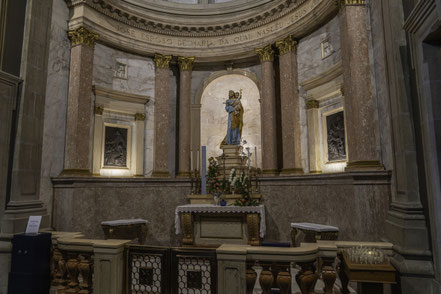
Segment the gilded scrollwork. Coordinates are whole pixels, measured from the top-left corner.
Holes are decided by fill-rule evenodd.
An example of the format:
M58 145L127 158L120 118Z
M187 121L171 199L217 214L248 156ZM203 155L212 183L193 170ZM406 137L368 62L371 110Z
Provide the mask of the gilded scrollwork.
M293 40L292 36L288 36L282 40L276 42L275 45L279 51L279 55L283 55L290 52L295 52L296 50L297 42L294 40Z
M271 44L262 48L258 48L255 50L259 57L260 58L260 62L273 61L274 59L274 51Z
M89 47L94 48L95 44L95 41L98 39L99 35L95 33L90 31L87 29L83 27L79 27L79 28L72 30L68 31L68 35L72 42L72 47L78 45L85 45Z
M308 100L304 103L306 104L306 109L315 109L319 108L319 101L315 100Z
M178 61L179 67L181 71L192 71L195 58L196 57L178 57Z
M135 116L135 120L138 121L144 121L146 117L147 116L143 113L136 113Z
M169 55L155 54L155 56L154 60L156 68L169 68L169 64L173 56Z

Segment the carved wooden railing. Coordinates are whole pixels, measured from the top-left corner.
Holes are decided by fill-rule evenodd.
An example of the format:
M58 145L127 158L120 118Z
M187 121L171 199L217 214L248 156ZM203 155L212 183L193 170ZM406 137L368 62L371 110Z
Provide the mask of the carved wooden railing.
M299 247L286 248L270 247L260 247L240 245L223 245L217 249L219 294L245 293L250 294L258 292L259 285L263 294L270 294L272 288L279 288L282 294L294 293L299 291L303 294L312 294L319 289L325 294L342 293L350 293L347 287L347 281L338 281L342 286L335 293L335 286L338 275L339 265L339 254L345 249L356 246L367 246L382 249L387 255L392 254L392 244L385 243L348 242L340 241L319 241L315 243L304 243ZM298 272L294 275L290 271L295 268ZM321 280L321 287L317 282ZM293 289L292 285L296 286L297 289ZM296 283L293 283L293 276Z
M123 252L125 244L130 240L99 240L83 239L83 235L79 233L52 232L51 265L51 294L89 294L93 293L100 294L121 294L123 290L124 266ZM103 264L107 265L104 267L100 266Z

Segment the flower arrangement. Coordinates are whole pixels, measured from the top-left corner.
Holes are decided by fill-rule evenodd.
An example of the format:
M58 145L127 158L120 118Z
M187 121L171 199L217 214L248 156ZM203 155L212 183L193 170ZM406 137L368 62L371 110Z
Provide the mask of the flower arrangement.
M236 193L242 195L241 199L237 200L235 203L236 206L255 206L259 204L257 200L251 198L251 183L249 179L243 170L239 173L233 168L230 173L229 180L228 179L233 194Z
M209 161L208 174L207 172L208 188L208 192L211 194L220 194L224 191L225 185L224 181L219 180L220 173L219 172L219 167L217 161L212 157L210 157L208 161Z
M230 172L228 179L222 178L220 176L219 166L217 160L211 156L209 159L209 164L207 176L208 185L208 192L214 196L215 198L220 196L223 193L241 194L241 199L237 200L234 205L239 206L255 206L260 204L257 200L251 198L251 183L250 179L243 170L238 171L233 168Z

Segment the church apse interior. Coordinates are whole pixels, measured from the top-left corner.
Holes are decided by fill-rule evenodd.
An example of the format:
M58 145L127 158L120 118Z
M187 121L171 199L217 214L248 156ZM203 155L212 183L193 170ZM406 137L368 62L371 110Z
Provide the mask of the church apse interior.
M48 285L51 293L364 293L441 293L441 235L440 134L441 0L11 0L0 0L0 163L0 293L25 293L13 289L22 276L14 266L16 239L33 237L26 232L30 216L41 216L40 231L34 238L48 236Z

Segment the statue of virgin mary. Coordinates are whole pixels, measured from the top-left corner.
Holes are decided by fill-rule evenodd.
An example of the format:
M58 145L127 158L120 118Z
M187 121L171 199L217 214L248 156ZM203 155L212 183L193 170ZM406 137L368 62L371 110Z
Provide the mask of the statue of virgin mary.
M235 93L232 89L229 92L229 97L224 104L226 104L225 109L228 114L228 123L227 134L222 144L231 145L240 145L241 138L242 134L244 109L241 103L242 91Z

